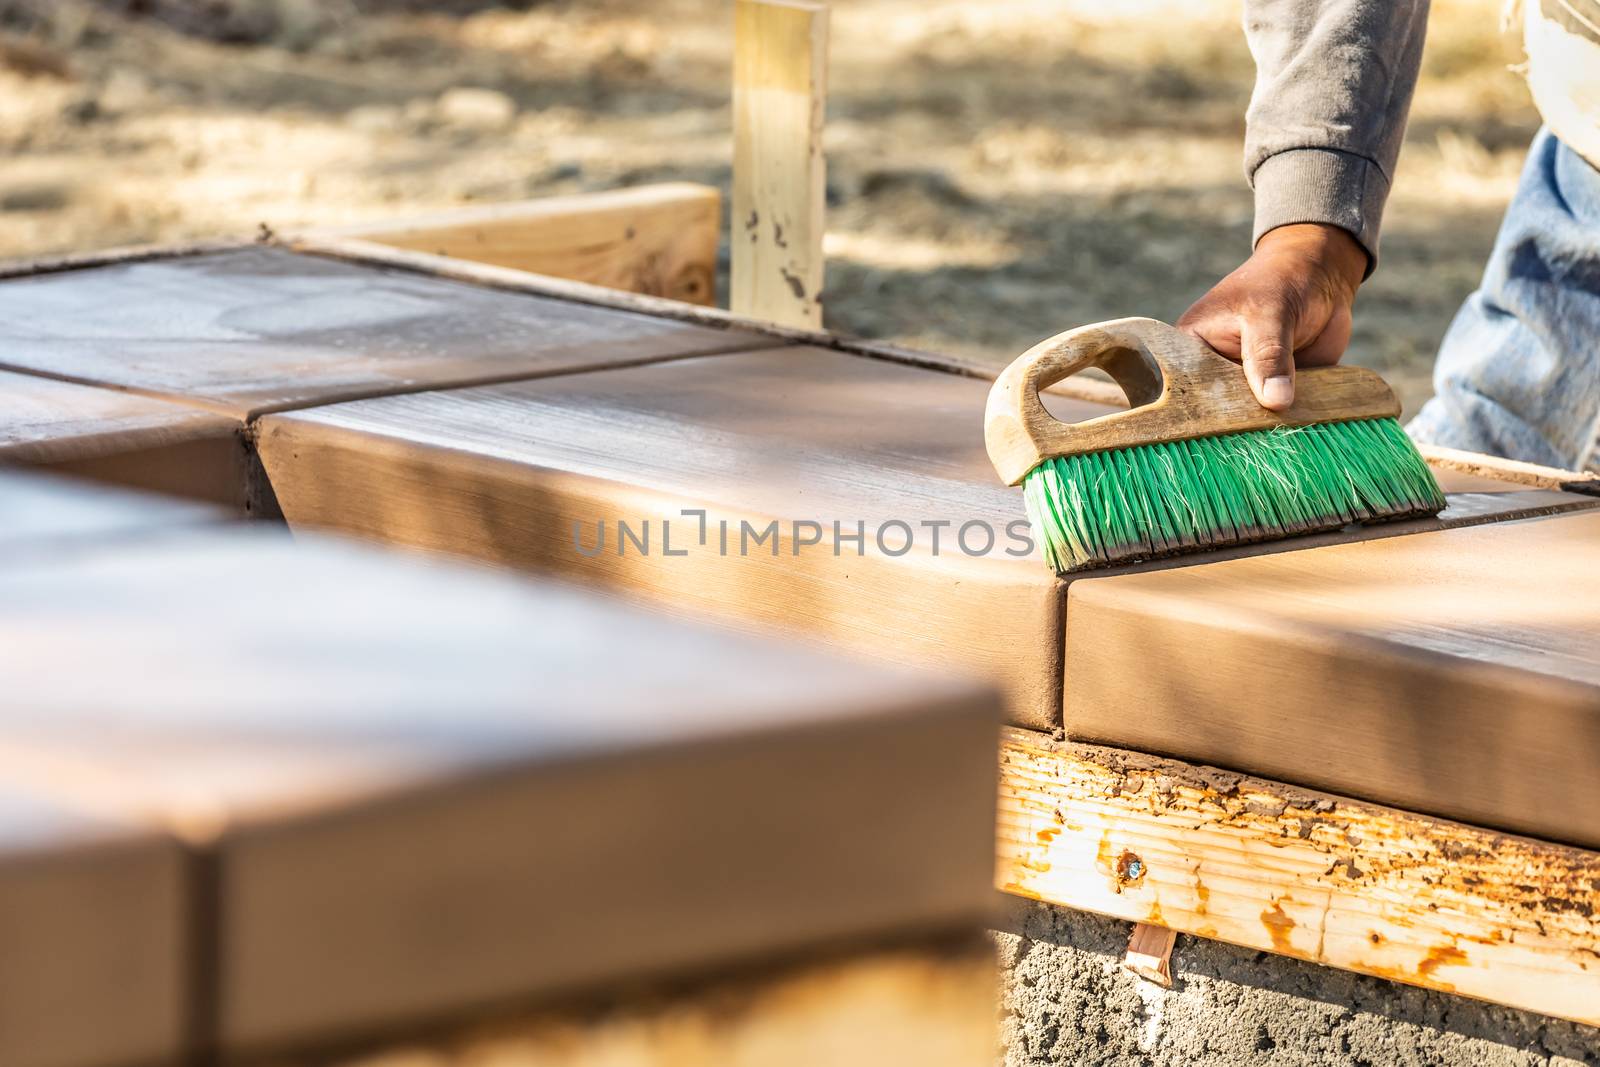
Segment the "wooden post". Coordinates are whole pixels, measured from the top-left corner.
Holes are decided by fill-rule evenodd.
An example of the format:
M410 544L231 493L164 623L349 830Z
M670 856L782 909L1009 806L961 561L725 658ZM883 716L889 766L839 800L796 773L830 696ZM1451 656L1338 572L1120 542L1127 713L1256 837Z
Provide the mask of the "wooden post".
M822 136L825 105L828 10L824 4L793 0L737 0L735 16L733 201L730 234L732 253L730 307L733 312L800 328L821 328L822 308L825 171Z

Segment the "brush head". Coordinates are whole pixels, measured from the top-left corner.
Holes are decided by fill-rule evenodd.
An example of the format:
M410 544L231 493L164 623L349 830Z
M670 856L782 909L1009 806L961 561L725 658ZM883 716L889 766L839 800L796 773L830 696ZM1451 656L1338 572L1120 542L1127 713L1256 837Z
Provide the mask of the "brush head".
M1395 418L1375 418L1249 431L1060 456L1042 461L1023 481L1026 509L1048 564L1062 574L1120 562L1337 529L1349 524L1438 514L1446 499L1415 446Z

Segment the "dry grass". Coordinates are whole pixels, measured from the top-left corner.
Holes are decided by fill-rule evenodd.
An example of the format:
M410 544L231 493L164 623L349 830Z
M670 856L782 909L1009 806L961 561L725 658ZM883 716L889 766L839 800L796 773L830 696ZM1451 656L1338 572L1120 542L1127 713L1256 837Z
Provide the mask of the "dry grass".
M552 0L522 11L416 15L420 0L229 0L229 17L245 19L267 43L225 44L171 28L183 20L122 17L114 0L0 0L0 155L0 256L255 229L339 222L667 178L728 182L728 10L719 0ZM1247 252L1250 200L1240 172L1242 113L1253 75L1233 2L1057 0L842 0L835 6L830 114L830 321L836 328L1004 361L1046 333L1085 321L1135 313L1171 318ZM1389 217L1384 266L1361 298L1354 358L1387 372L1413 406L1424 394L1432 350L1460 299L1473 285L1537 119L1512 64L1520 50L1497 31L1497 0L1436 0L1425 72ZM509 120L440 108L440 95L457 84L498 89L516 105ZM174 11L199 0L163 0Z

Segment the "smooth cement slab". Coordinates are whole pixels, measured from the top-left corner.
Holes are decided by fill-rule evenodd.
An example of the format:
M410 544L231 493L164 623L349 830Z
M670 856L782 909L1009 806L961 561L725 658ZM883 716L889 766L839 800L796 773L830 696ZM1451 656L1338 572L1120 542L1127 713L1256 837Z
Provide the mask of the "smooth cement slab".
M0 737L0 815L10 788L160 831L193 858L182 914L195 939L188 973L213 999L188 1002L191 1041L237 1050L321 1042L459 1017L522 998L565 994L888 938L977 929L992 900L997 701L982 688L691 626L555 585L237 525L0 567L0 673L7 687ZM108 922L128 927L93 954L68 938L39 981L79 966L92 976L38 992L53 1013L82 1009L84 1042L102 1018L120 1023L133 1009L95 1002L106 982L138 983L166 957L129 948L161 936L150 924L173 909L131 881L144 867L94 889L100 853L62 843L55 882L42 859L9 859L10 838L0 838L0 927L52 929L78 915L82 941ZM107 1030L141 1051L162 1034L172 1007L139 999L143 1028ZM0 993L26 981L34 943L8 940L0 959ZM104 1060L52 1052L51 1029L29 1067L102 1067ZM54 1015L16 1031L33 1040Z
M243 420L170 401L28 374L0 371L0 463L33 466L124 486L216 502L242 510L247 493L249 460L242 434Z
M175 840L131 814L106 811L81 797L63 801L56 795L71 788L59 780L28 787L11 784L0 770L0 1062L10 1067L121 1067L128 1064L176 1064L187 1029L188 922L185 856ZM0 741L0 768L17 756ZM8 672L7 712L16 705Z
M1067 616L1065 724L1070 737L1239 770L1426 813L1593 848L1600 847L1600 519L1600 510L1580 512L1072 583Z
M655 600L677 611L769 626L896 662L950 665L982 674L1006 688L1012 722L1048 731L1061 722L1063 583L1045 567L1031 543L1020 491L1000 484L983 450L980 426L988 382L818 348L793 347L507 384L350 403L263 418L258 446L267 474L291 525L335 527L370 537L561 574ZM1440 518L1350 531L1271 546L1276 551L1597 503L1591 499L1475 479ZM1052 396L1050 406L1063 419L1083 419L1112 409L1084 401Z
M1013 715L1033 725L1053 722L1059 702L1060 585L1032 551L1019 491L999 484L981 450L980 419L987 383L812 347L697 359L626 370L345 405L264 420L258 449L290 524L332 526L370 536L558 573L652 599L680 613L727 617L817 638L846 649L908 663L935 663L978 671L1006 685Z
M234 417L396 391L501 380L754 347L769 341L757 335L497 290L399 270L360 265L263 246L11 278L0 282L0 367L178 398Z

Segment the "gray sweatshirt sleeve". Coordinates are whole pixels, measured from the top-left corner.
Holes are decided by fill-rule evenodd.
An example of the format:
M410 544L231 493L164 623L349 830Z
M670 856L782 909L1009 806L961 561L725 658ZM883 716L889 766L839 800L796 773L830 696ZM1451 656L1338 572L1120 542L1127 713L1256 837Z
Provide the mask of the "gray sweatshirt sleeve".
M1257 79L1247 114L1245 165L1255 196L1254 242L1272 228L1303 221L1339 225L1357 238L1376 264L1380 226L1420 65L1429 0L1245 0L1245 33L1257 66Z

